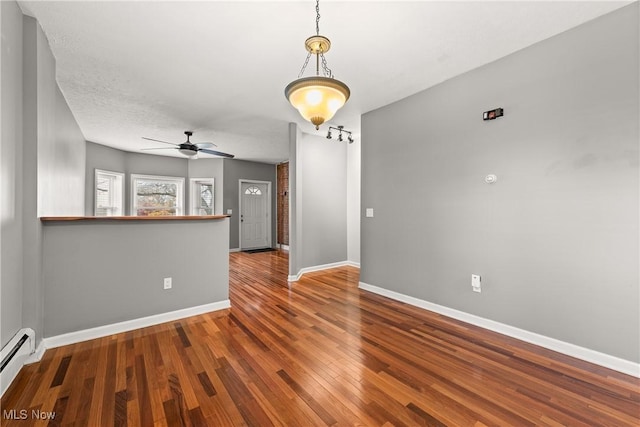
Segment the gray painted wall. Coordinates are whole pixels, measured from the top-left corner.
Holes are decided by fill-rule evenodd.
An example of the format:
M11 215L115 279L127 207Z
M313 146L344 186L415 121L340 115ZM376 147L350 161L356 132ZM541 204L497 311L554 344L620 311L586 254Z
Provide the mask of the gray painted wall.
M38 217L39 209L47 206L47 197L40 198L40 207L37 196L44 190L43 180L49 173L55 174L57 167L64 167L58 189L65 195L57 199L69 201L65 214L77 214L74 206L79 205L82 209L93 205L93 199L86 203L84 184L89 166L84 163L84 141L55 81L55 62L46 39L36 20L22 15L15 1L2 1L0 5L0 16L2 20L1 69L2 138L0 147L1 181L0 191L2 230L0 245L2 319L1 340L3 346L20 327L29 327L36 330L36 346L45 332L50 335L85 323L82 317L75 320L67 318L65 303L61 302L60 320L49 312L57 302L55 281L67 272L60 272L59 266L73 264L69 254L75 254L80 238L69 248L63 245L75 237L75 231L64 232L56 250L56 233L49 235L49 250L44 249L42 224ZM163 222L154 223L154 227L164 226L169 243L175 247L174 252L164 252L168 257L156 256L146 264L161 263L170 268L169 274L174 274L175 285L190 283L184 288L177 288L153 302L138 301L141 316L155 310L161 312L228 299L228 219L211 224L197 223L167 227ZM214 259L207 267L189 266L189 272L171 268L174 253L184 254L185 247ZM139 317L134 311L126 312L132 306L125 302L121 311L117 305L106 307L119 319L131 315ZM66 290L83 279L80 275L74 279L65 280L60 290ZM83 154L81 163L72 155L70 159L60 159L68 150ZM135 236L135 232L117 234L121 249L128 235ZM148 173L140 159L135 158L129 163ZM42 209L45 214L59 214L56 207L50 210ZM221 286L202 286L209 279ZM80 169L82 185L78 189L77 180ZM203 230L212 239L201 239ZM79 300L68 295L68 303ZM109 284L110 290L124 291ZM184 166L180 170L185 176L188 168ZM198 280L191 280L189 274L198 276ZM73 271L78 266L69 266L68 270ZM121 256L122 251L110 255ZM153 227L144 227L147 233ZM102 257L101 262L111 259ZM150 241L150 236L141 236ZM144 255L139 260L146 262ZM96 291L99 298L102 291Z
M301 268L300 254L302 246L302 218L300 214L301 210L301 195L299 198L298 191L299 183L301 180L298 153L298 141L303 137L299 128L296 123L289 123L288 133L289 139L289 232L289 275L293 276L297 275Z
M185 178L184 186L185 196L185 210L184 215L188 213L187 209L189 205L188 172L188 160L180 158L162 156L147 154L134 153L128 152L125 157L125 169L127 173L125 180L125 204L126 208L125 212L129 215L133 214L131 210L131 174L156 175L171 177L180 177Z
M42 267L42 228L38 215L41 204L38 195L40 187L39 172L39 139L54 138L50 133L53 129L41 125L42 116L55 117L55 112L42 107L56 105L46 96L51 96L55 91L43 90L43 85L50 84L53 80L49 76L43 77L41 74L55 72L51 64L53 59L44 35L36 20L30 17L23 16L23 166L23 262L22 286L23 296L22 318L23 327L32 328L36 334L36 345L41 341L44 327Z
M298 218L302 220L301 229L302 236L299 256L300 268L317 266L347 260L347 143L307 134L303 134L297 145L298 171L299 179L296 183L296 190L300 203L301 210L297 212Z
M45 299L44 312L46 320L44 334L49 337L85 329L211 303L228 300L229 261L227 239L229 230L228 219L209 221L117 221L63 222L47 223L44 227L44 257ZM173 277L173 289L163 290L163 277ZM185 253L195 256L199 261L185 262Z
M49 50L47 43L46 47L48 53L46 62L47 68L43 75L47 76L47 82L39 77L39 132L41 136L38 140L38 185L39 205L38 209L40 216L84 215L85 165L85 142L84 137L59 88L55 79L55 60ZM47 41L42 33L42 42L43 46ZM55 115L47 115L51 111L55 111Z
M128 152L86 141L85 202L85 215L94 216L95 195L94 190L95 169L99 169L123 173L125 174L125 213L130 214L131 197L131 185L130 174L140 174L181 177L185 178L185 201L188 214L190 205L189 182L190 178L214 178L214 214L223 214L223 171L224 163L223 159L198 159L192 160Z
M0 285L1 316L0 346L4 346L22 326L23 225L23 155L22 84L23 54L22 43L23 23L21 11L15 2L2 1L0 5L0 15L2 36L0 50L1 107L0 186Z
M361 281L635 362L640 362L639 194L638 155L639 127L639 65L638 2L403 100L362 116L362 209L375 208L375 218L362 218ZM495 121L482 122L481 112L503 106L505 115ZM471 291L470 274L482 274L483 288L480 294ZM486 185L482 177L491 173L498 175L497 184Z
M37 71L36 79L37 91L37 139L38 153L37 157L38 173L38 216L75 215L82 215L84 210L85 145L83 136L56 82L56 63L45 36L36 21L36 60L35 64Z
M222 192L223 188L223 159L199 159L195 160L127 152L93 143L87 142L85 181L85 215L94 215L95 194L94 189L95 169L99 169L125 173L125 212L130 215L131 197L131 174L156 175L160 176L181 177L185 179L185 214L189 213L190 200L189 183L189 178L215 178L215 212L221 215L223 202Z
M361 201L360 197L361 189L361 138L356 136L353 143L347 145L347 234L348 232L347 246L348 260L354 263L360 264L360 221Z
M354 187L348 188L348 144L328 140L322 137L302 133L295 123L289 123L289 139L290 235L289 276L297 276L303 268L319 266L339 262L347 261L349 234L348 196L352 193Z
M276 199L275 195L276 185L276 165L248 161L229 159L224 159L224 177L223 181L224 191L223 212L226 213L228 209L232 209L233 213L230 219L230 236L229 249L234 249L239 248L239 179L266 181L271 182L271 190L272 200L271 207L272 233L271 231L272 241L271 246L275 248L277 235L276 230Z
M3 114L3 130L6 120L16 120L8 125L9 141L3 136L3 147L10 143L19 149L10 153L7 171L11 180L21 179L8 185L21 194L13 194L2 208L12 212L13 220L9 222L9 232L3 235L2 248L11 248L12 255L3 254L4 261L12 263L2 279L3 303L3 316L2 343L6 343L18 325L18 315L22 327L29 327L35 330L37 343L41 340L44 325L43 308L42 251L42 227L38 217L42 215L71 215L82 214L84 203L84 139L57 85L55 78L55 61L45 36L35 19L23 16L14 2L2 2L4 17L11 21L3 30L3 52L10 52L15 63L3 68L3 85L10 85L11 89L2 92ZM15 75L21 69L21 76ZM4 326L5 317L9 323Z
M151 175L160 175L176 177L188 177L188 160L184 158L169 157L156 155L127 152L125 157L126 165L126 169L128 173Z

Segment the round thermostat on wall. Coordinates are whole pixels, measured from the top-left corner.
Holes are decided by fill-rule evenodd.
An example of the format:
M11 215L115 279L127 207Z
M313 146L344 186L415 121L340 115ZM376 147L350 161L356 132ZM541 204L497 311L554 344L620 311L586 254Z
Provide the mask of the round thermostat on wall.
M496 182L497 180L497 176L493 174L490 174L485 176L484 181L488 184L492 184Z

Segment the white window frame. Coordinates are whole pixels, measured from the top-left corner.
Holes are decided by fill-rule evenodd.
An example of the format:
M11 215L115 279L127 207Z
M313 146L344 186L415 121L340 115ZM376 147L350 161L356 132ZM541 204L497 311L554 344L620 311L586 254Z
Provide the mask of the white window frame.
M138 208L136 202L137 198L136 193L137 180L156 181L177 184L176 205L176 212L175 216L184 216L185 205L184 198L184 186L185 178L181 177L161 176L153 175L131 174L131 197L130 214L133 216L138 216L137 214Z
M190 178L190 214L200 216L199 210L202 208L199 203L200 197L199 185L203 184L207 184L211 185L212 189L212 205L211 207L212 211L211 215L215 215L215 185L214 178Z
M110 196L112 204L112 209L116 210L108 215L104 215L105 216L123 216L125 211L124 200L124 190L125 174L118 172L99 169L96 168L94 172L94 216L103 216L103 215L98 215L98 190L97 186L99 177L101 176L114 177L114 184L120 184L115 187L113 192Z

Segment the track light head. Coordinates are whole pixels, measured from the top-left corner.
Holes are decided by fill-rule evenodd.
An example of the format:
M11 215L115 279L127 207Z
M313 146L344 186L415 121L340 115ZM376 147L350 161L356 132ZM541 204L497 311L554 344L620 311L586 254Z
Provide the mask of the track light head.
M352 132L344 129L344 126L341 125L336 127L333 126L329 126L329 127L326 138L328 139L332 139L332 130L338 132L338 136L337 138L340 142L344 141L345 137L349 143L353 143L354 140L352 136Z

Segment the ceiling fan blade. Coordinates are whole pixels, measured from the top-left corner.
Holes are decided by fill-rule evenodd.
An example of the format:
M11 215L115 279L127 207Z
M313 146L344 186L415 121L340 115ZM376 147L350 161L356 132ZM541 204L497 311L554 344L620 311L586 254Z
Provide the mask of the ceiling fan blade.
M194 145L201 149L204 149L213 147L217 147L217 145L213 143L209 142L202 142L198 143L195 143Z
M230 158L234 158L235 157L234 155L221 152L212 150L204 149L200 149L197 151L205 153L222 157Z
M159 140L145 137L142 137L142 139L163 143L169 144L177 146L180 144L177 144L169 142Z
M154 150L173 149L177 149L177 147L160 147L158 148L143 148L140 150L144 151L149 150Z

